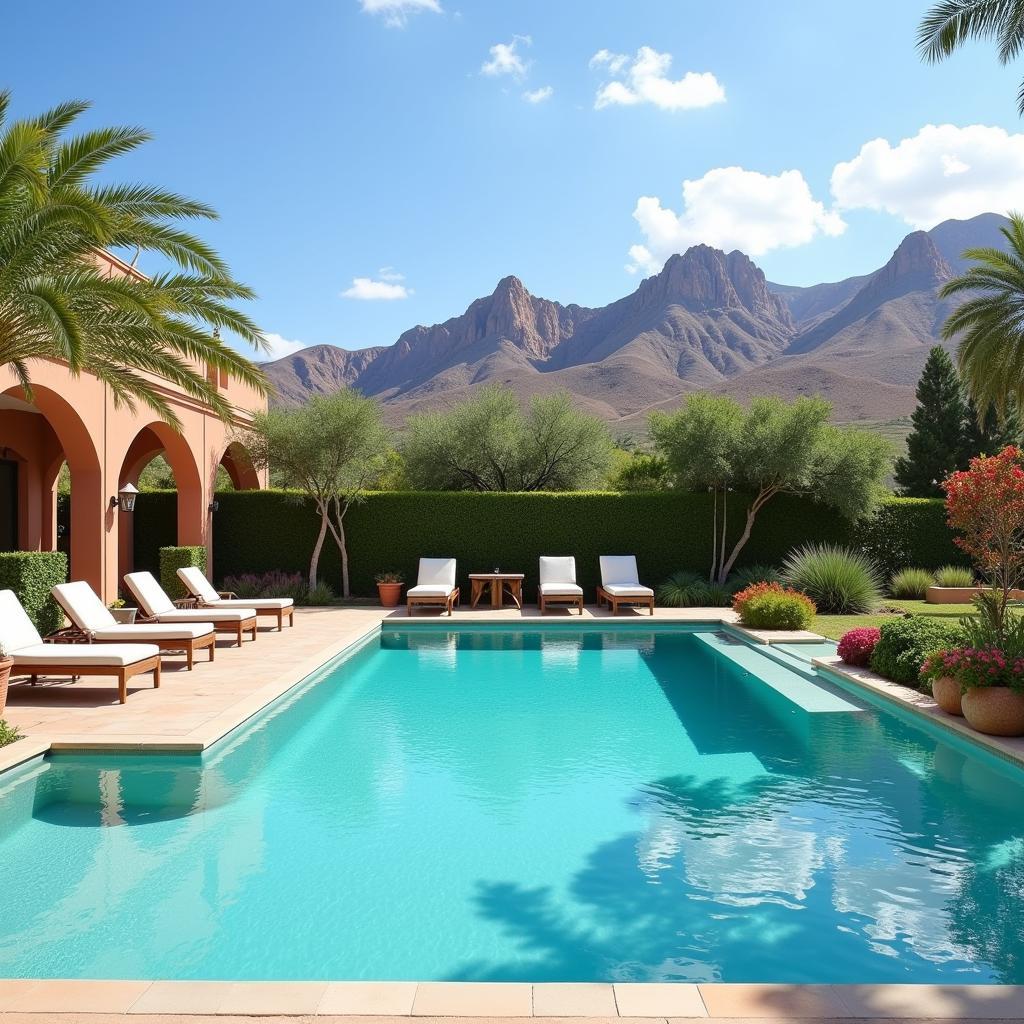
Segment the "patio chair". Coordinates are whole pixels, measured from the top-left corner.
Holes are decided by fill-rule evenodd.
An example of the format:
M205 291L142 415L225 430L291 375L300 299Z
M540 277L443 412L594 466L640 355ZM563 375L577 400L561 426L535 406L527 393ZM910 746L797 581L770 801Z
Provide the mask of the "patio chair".
M460 592L456 584L456 560L452 558L420 558L418 570L417 584L407 591L407 614L411 615L415 605L444 607L450 617L453 607L459 603Z
M294 600L290 598L268 598L238 599L233 592L219 592L215 590L201 570L196 567L179 567L176 572L179 578L201 607L216 609L249 608L255 609L257 614L276 618L278 631L282 631L284 619L287 615L290 625L294 626Z
M152 672L154 688L160 685L160 650L156 645L145 643L108 644L99 645L84 643L46 644L12 590L0 590L0 644L13 660L12 675L29 675L33 686L40 675L77 676L110 676L117 679L120 704L127 700L127 681L134 676Z
M238 645L242 645L244 633L249 631L254 641L257 634L257 619L256 610L250 606L215 611L202 608L177 608L150 572L135 572L125 575L124 582L134 597L147 621L165 624L196 623L212 623L215 631L235 634Z
M214 660L216 634L212 622L184 622L173 624L147 623L127 624L118 622L88 584L82 580L53 586L51 592L57 603L77 630L81 632L86 642L97 643L145 642L155 644L162 652L181 651L185 652L188 670L192 670L196 651L207 649L210 662Z
M650 615L654 615L654 590L640 584L635 555L618 555L616 556L600 556L601 585L597 587L597 602L600 608L604 602L610 607L613 615L618 613L619 605L648 607Z
M579 608L579 615L583 615L583 590L576 582L576 573L575 558L571 556L540 556L539 564L538 606L541 614L545 613L549 605L560 605Z

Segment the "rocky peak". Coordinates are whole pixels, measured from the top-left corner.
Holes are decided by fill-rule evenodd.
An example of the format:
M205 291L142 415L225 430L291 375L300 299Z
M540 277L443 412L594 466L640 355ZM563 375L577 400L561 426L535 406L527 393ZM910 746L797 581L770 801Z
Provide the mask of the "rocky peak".
M936 288L953 276L953 270L941 254L929 234L924 231L915 231L905 237L884 267L873 274L853 301L863 300L882 301L908 292Z

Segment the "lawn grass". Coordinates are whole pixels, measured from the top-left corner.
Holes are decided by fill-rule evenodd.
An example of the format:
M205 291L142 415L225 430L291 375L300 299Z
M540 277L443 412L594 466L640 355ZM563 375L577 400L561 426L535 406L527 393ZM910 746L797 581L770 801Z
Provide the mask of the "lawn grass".
M892 620L894 613L850 615L817 615L809 629L837 641L845 632L855 628L877 626ZM904 600L886 599L886 607L899 608L902 613L922 614L953 624L966 614L972 614L974 609L971 604L952 604L946 605L930 604L922 600Z

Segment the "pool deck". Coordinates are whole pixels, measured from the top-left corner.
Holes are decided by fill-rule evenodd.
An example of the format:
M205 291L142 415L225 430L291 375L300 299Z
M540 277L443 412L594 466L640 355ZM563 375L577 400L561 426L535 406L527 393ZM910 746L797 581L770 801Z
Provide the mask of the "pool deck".
M184 982L168 981L0 980L0 1024L103 1024L127 1020L157 1024L278 1020L382 1024L409 1019L487 1021L521 1018L598 1022L659 1020L804 1021L850 1019L879 1021L972 1020L1024 1020L1024 986L649 984L585 984L358 982ZM281 633L262 627L258 640L238 649L221 641L213 665L200 660L190 673L173 658L165 661L163 685L157 690L145 683L130 687L127 705L118 705L114 687L103 680L45 681L38 686L12 685L4 718L21 729L24 738L0 751L0 771L53 750L100 750L203 751L334 657L384 623L408 621L403 609L323 608L298 610L295 627ZM938 722L941 714L927 697L864 672L844 670L847 680ZM571 621L566 611L541 618L530 608L457 612L450 618L419 612L414 618L452 624L491 622L555 623ZM734 623L733 613L722 609L658 609L654 622ZM766 644L821 640L816 634L744 633L756 642ZM1024 741L989 742L996 752L1024 765ZM582 621L609 620L609 613L587 607ZM652 622L646 614L619 615L615 621ZM960 730L963 724L942 715L944 725ZM833 671L832 659L815 659Z

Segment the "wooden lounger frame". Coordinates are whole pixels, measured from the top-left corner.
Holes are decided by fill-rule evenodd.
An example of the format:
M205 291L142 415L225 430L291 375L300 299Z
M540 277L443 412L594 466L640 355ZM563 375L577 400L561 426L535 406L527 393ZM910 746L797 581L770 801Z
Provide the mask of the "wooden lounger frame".
M255 640L257 636L257 615L238 620L234 619L226 620L217 618L212 607L192 605L192 609L203 612L204 619L195 621L210 621L216 633L230 633L235 635L237 644L241 648L243 641L243 634L247 632L251 633L251 639ZM172 627L179 623L173 620L162 621L159 616L148 617L140 615L137 622L148 624L160 624ZM169 645L177 644L179 649L183 648L180 641L168 641ZM204 615L208 611L212 613L208 616Z
M647 607L650 615L654 615L654 595L639 595L627 596L623 595L617 596L608 593L600 584L596 590L598 608L602 607L602 603L607 603L613 615L618 614L619 605Z
M567 606L571 612L572 607L578 608L579 613L582 617L584 608L583 601L583 595L564 594L564 595L553 594L545 596L538 587L538 605L540 614L545 614L549 605L554 606L558 605Z
M419 595L411 596L407 594L407 615L411 616L414 605L437 606L446 608L448 616L452 615L453 607L458 605L460 600L460 588L456 586L449 595Z
M294 604L281 608L256 608L257 618L261 615L276 618L278 632L283 631L283 619L287 616L290 627L294 627L294 612L295 608ZM226 600L239 600L234 592L218 592L219 597ZM207 605L202 603L198 597L198 607L215 609L217 605Z
M36 685L39 676L69 676L73 679L79 676L114 676L118 682L119 700L122 705L127 701L127 681L137 675L153 672L153 688L160 688L161 659L159 654L126 665L74 664L35 664L19 666L16 660L12 670L12 675L29 676L31 685Z

